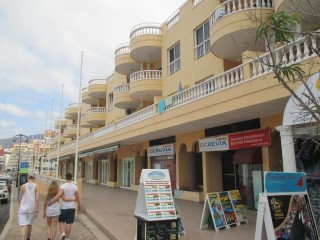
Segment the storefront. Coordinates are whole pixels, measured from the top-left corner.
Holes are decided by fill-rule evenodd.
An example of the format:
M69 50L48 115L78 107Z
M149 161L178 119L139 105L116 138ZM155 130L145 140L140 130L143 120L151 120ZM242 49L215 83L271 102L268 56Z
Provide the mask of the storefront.
M130 185L134 183L134 158L122 158L121 163L121 174L120 187L125 188L129 188L132 186Z
M148 148L148 157L150 160L152 170L153 169L168 169L170 175L171 185L173 192L176 188L176 165L174 153L174 145L175 144L171 143L170 144L166 144L162 145L152 146Z
M111 181L109 180L110 170L110 160L108 159L102 159L100 162L99 172L99 176L100 184L107 184L107 181Z
M221 156L222 184L223 191L227 191L237 189L239 190L244 204L246 205L248 209L257 209L258 199L259 193L263 191L262 174L263 167L262 160L262 154L261 147L268 146L271 144L270 137L270 129L259 129L239 133L235 133L221 136L207 138L199 140L199 147L201 152L220 152Z

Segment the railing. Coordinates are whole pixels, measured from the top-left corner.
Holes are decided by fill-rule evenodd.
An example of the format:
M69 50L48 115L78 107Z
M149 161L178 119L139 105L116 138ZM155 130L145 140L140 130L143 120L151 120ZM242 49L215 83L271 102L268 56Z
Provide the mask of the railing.
M81 104L77 103L71 103L73 104L69 104L69 106L64 110L67 111L68 111L72 108L78 108L80 104L81 107Z
M146 23L135 26L131 31L130 36L130 40L132 40L137 37L145 35L161 35L161 25L156 23Z
M114 88L113 94L116 95L116 94L130 91L130 84L122 84Z
M172 100L172 104L168 105L165 110L168 111L180 106L184 105L205 97L246 82L254 80L264 75L268 74L273 70L268 65L272 64L270 53L266 53L257 58L251 60L228 71L213 77L197 85L171 96ZM292 64L301 62L317 56L317 54L311 49L316 49L317 43L313 39L311 43L312 47L309 46L307 38L300 38L287 46L281 47L273 51L276 63L282 63L288 66ZM143 120L154 116L158 114L157 109L158 104L155 104L136 112L102 128L93 133L91 133L80 138L79 142L83 144L95 138L116 130L122 127L128 126ZM63 150L67 150L73 148L75 143L71 141L62 147ZM51 156L55 157L57 153L50 153ZM244 71L246 71L246 79L244 76Z
M195 53L196 59L197 59L203 56L209 52L211 51L210 39L208 39L206 40L200 44L195 47Z
M167 28L169 29L173 27L173 26L179 22L180 18L180 12L178 11L172 15L173 16L169 18L166 23L167 24Z
M265 8L269 8L274 9L274 0L229 0L219 5L212 13L210 17L210 27L212 27L216 21L224 16L228 15L232 13L238 12L243 10L252 9Z
M74 129L78 127L77 126L76 124L69 124L66 126L66 130L70 129Z
M154 79L161 80L161 76L162 72L161 70L142 70L144 71L139 71L131 74L130 77L130 83L132 83L139 80L150 79Z
M89 81L89 86L98 85L106 85L107 81L106 79L93 79Z
M106 113L106 107L91 107L93 108L89 108L87 111L87 113L88 115L94 113Z
M151 117L158 113L157 112L156 104L154 104L141 110L133 113L126 117L117 121L116 124L116 128L121 128L132 124L150 117Z
M108 104L108 110L109 112L113 110L113 102L112 102Z
M116 57L122 54L130 53L130 44L128 43L124 43L119 45L116 47L115 53L115 57Z
M88 89L90 89L88 87L84 87L83 89L82 87L82 93L88 93Z

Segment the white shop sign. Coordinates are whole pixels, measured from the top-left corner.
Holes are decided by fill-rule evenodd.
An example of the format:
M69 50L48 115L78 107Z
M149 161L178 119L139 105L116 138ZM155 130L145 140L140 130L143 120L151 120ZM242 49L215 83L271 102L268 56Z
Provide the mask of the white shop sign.
M167 144L163 145L153 146L148 148L148 157L161 156L170 155L174 155L174 145L173 143L171 144Z
M227 135L223 135L223 136L212 137L199 140L199 148L200 152L219 151L229 150L228 136Z

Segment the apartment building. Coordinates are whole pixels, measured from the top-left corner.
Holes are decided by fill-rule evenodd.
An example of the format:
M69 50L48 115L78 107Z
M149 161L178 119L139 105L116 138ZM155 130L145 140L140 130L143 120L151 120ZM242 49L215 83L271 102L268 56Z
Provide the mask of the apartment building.
M56 141L58 148L49 155L49 159L57 159L59 163L59 177L70 171L84 181L108 186L137 190L141 171L145 168L160 169L168 169L171 177L172 187L175 197L200 202L204 201L205 193L235 189L239 189L245 204L252 209L256 208L257 195L263 188L263 171L296 170L293 149L299 145L295 140L302 128L298 126L283 126L283 117L285 108L290 96L289 92L279 84L270 70L264 66L261 60L270 57L265 51L265 43L255 42L257 25L249 16L257 16L263 20L268 14L280 11L293 11L289 0L231 0L227 1L209 0L188 0L163 23L157 24L144 23L133 27L130 33L130 43L120 43L115 50L115 70L105 79L93 79L88 82L88 86L82 89L82 102L69 105L65 112L65 119L56 119L56 127L59 126L60 136ZM318 56L304 46L306 40L302 38L298 40L286 54L288 64L299 63L305 65ZM301 30L307 27L303 20L296 28ZM292 83L293 88L299 88L299 83ZM78 161L76 159L75 149L78 149Z

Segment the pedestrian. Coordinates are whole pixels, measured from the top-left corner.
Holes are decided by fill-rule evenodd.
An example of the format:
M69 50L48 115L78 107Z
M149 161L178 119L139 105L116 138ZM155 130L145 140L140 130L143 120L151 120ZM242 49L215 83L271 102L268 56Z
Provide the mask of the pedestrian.
M52 181L49 186L48 189L44 204L44 213L43 215L45 219L46 217L47 223L47 230L48 240L54 240L57 238L56 237L58 218L60 214L60 205L58 201L49 206L48 207L48 202L58 194L59 190L59 186L57 182L58 181Z
M66 182L60 186L60 188L58 194L48 202L49 206L53 204L55 202L61 197L62 198L61 205L61 213L59 217L59 226L61 234L61 240L68 240L70 236L75 216L76 203L76 201L78 206L78 210L80 210L80 199L77 186L73 183L72 182L72 174L67 172L66 177ZM74 201L69 201L71 199Z
M39 207L39 193L38 188L34 181L35 179L35 173L33 172L29 172L28 176L28 180L27 183L23 184L21 187L21 193L19 197L19 206L18 215L19 225L22 226L21 235L21 240L30 240L32 229L32 225L34 221L34 219L38 217Z

